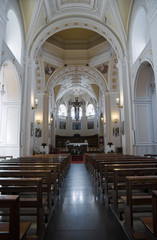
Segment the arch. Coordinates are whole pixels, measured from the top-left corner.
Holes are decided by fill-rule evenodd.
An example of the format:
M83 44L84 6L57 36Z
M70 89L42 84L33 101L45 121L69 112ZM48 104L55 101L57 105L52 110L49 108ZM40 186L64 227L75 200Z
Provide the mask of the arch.
M93 104L88 104L86 111L86 116L96 115L95 114L95 109Z
M27 52L29 53L29 59L33 59L37 57L41 47L46 40L52 35L60 31L72 28L82 28L97 32L99 34L105 38L111 45L115 53L117 59L124 59L124 52L125 46L122 46L119 40L114 33L103 24L92 19L87 16L82 18L72 17L67 16L64 20L62 19L58 19L54 21L48 25L43 29L33 38L34 40L29 39L28 44ZM74 73L76 70L81 73L86 73L87 77L91 79L91 81L99 86L99 99L97 99L97 106L99 102L105 109L105 93L109 90L109 86L107 82L99 71L91 67L83 66L79 66L79 69L75 66L68 66L66 67L61 67L54 72L50 77L47 82L46 86L45 91L49 93L57 83L59 84L59 82L65 74L69 74L68 72L70 69L70 73Z
M134 63L141 53L142 51L145 47L147 43L147 31L148 27L147 26L146 13L143 7L141 7L136 13L136 15L135 15L132 29L131 38L132 57L133 63Z
M72 17L64 19L64 23L62 19L55 22L46 27L38 34L33 42L29 42L27 51L30 52L30 59L34 58L37 54L40 48L45 41L52 35L60 31L65 30L71 28L82 28L94 31L101 35L102 36L110 43L114 50L116 54L117 58L122 58L124 54L124 50L121 45L119 41L115 36L112 31L105 26L105 25L90 19L84 18L85 17L79 18L75 18Z
M147 147L146 146L152 145L153 144L155 148L155 143L157 139L157 129L156 125L157 117L156 110L157 106L156 99L155 82L154 73L152 66L150 63L145 61L140 66L137 72L134 89L134 103L135 117L135 121L136 145L137 153L142 155L147 152L143 152L142 151L139 146L145 144L145 150L146 151Z
M3 61L2 67L0 73L0 81L3 81L5 93L3 96L0 96L0 127L1 125L0 134L0 154L3 155L13 155L13 157L18 157L20 154L20 119L21 101L21 97L20 82L18 76L17 71L13 64L8 60L4 62Z
M107 82L104 78L102 74L96 69L82 65L77 66L73 65L70 66L58 68L54 73L54 74L51 75L47 82L46 88L45 91L48 92L48 91L52 86L52 88L60 82L62 78L66 75L69 76L76 73L77 72L79 72L79 75L85 75L95 83L99 86L101 93L104 94L109 88Z
M8 19L6 31L6 42L8 46L18 61L20 63L21 63L21 59L22 45L22 36L18 19L15 13L12 9L9 9L7 16Z
M64 104L60 104L58 111L58 116L67 116L67 109L65 105Z
M135 91L134 89L135 93L134 93L135 95L135 99L142 98L148 98L148 83L153 70L153 69L150 63L145 61L140 65L140 66L137 73L135 84Z

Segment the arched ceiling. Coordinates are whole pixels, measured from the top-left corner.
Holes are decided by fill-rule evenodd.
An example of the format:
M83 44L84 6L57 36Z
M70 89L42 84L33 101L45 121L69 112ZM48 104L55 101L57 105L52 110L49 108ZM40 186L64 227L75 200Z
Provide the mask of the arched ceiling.
M102 75L97 71L93 68L86 66L67 66L67 67L59 69L54 74L54 76L51 76L53 80L49 79L49 83L52 87L50 88L54 89L54 92L55 102L56 102L58 106L59 104L64 102L65 104L69 102L70 100L74 101L76 96L77 97L82 100L83 100L87 103L91 103L91 102L96 106L99 100L99 94L104 94L102 93L106 91L107 87L106 83L105 83ZM48 89L50 89L49 86Z
M92 10L96 10L95 11L99 8L99 14L100 18L102 16L102 12L105 12L105 8L107 8L107 2L111 0L99 0L98 2L95 0L77 0L79 1L71 0L46 0L48 1L44 1L44 8L46 8L42 11L44 12L46 16L45 18L49 19L51 15L55 12L60 11L65 11L68 9L78 7L76 8L82 7L86 9ZM21 7L23 15L24 22L26 34L27 34L31 23L31 19L34 13L35 5L40 5L38 0L19 0ZM127 31L127 28L129 20L129 16L131 9L133 1L134 0L116 0L117 5L118 7L120 16L124 26L125 31ZM111 13L107 14L110 15L110 14Z
M109 62L114 61L114 52L112 47L108 41L101 35L97 33L94 28L90 30L84 25L82 28L77 26L78 24L75 19L74 25L77 27L70 27L70 25L64 30L58 31L56 26L57 32L50 36L42 45L39 51L40 59L40 65L37 65L37 92L41 90L41 85L46 85L53 73L57 69L64 66L68 66L73 64L78 65L91 66L96 68L103 75L102 79L104 78L104 84L105 86L105 81L108 77L108 72ZM64 21L68 16L79 17L84 16L84 19L88 17L107 26L108 30L109 29L117 35L121 34L117 25L120 21L115 18L115 16L120 16L123 24L124 30L127 31L130 10L133 0L115 0L114 3L109 0L63 0L48 0L44 1L32 0L19 0L23 15L26 35L28 39L35 39L38 34L51 23L55 22L59 19ZM81 74L65 74L58 83L53 86L55 94L56 101L67 101L73 97L77 96L87 101L99 101L99 94L102 89L100 85L95 82L85 73ZM45 69L45 75L44 77L40 71L41 65L43 65L43 69ZM45 79L45 84L41 83L42 79ZM113 12L119 10L119 14ZM114 86L115 77L112 85ZM33 27L33 36L31 30Z
M87 29L79 28L69 28L71 29L64 30L57 33L48 38L47 41L48 42L65 50L72 49L89 49L99 44L104 42L105 40L102 36L95 32Z

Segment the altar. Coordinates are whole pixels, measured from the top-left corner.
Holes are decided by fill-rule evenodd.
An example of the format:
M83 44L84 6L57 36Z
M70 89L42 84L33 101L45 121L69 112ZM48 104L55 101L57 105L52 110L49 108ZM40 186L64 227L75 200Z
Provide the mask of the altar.
M69 152L73 155L79 155L83 154L83 153L88 151L88 143L86 142L82 143L70 143L66 144L66 147Z

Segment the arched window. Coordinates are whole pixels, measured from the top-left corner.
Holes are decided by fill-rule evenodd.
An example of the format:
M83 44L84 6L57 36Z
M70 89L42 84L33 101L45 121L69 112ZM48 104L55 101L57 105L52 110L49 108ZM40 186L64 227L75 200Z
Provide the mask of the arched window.
M76 116L75 107L72 107L71 110L71 114L72 120L75 120L76 118L75 114ZM82 117L82 107L79 107L79 116L78 120L80 120Z
M58 114L60 116L67 116L67 109L65 105L63 104L62 103L59 107Z
M133 63L134 63L141 53L142 51L145 47L147 43L147 29L146 14L144 10L145 9L140 9L137 14L134 21L132 33L132 55Z
M94 104L90 104L87 106L86 115L87 116L94 116L95 114L95 109L93 105Z
M14 12L10 9L8 12L7 17L8 19L6 33L6 42L8 46L16 58L19 62L20 64L21 62L21 45L22 47L21 35L20 26L17 18Z

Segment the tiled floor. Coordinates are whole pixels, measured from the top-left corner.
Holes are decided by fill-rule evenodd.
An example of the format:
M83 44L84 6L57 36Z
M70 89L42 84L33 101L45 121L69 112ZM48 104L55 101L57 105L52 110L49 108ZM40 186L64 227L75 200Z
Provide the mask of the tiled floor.
M117 219L112 212L105 202L99 194L92 178L89 173L88 173L84 164L72 164L71 166L60 195L60 198L54 212L48 225L43 240L128 240L123 229Z

